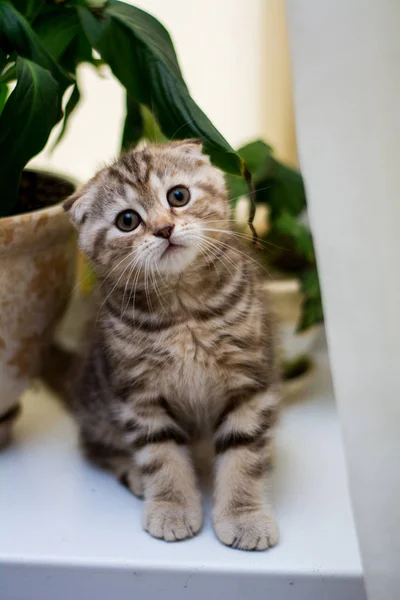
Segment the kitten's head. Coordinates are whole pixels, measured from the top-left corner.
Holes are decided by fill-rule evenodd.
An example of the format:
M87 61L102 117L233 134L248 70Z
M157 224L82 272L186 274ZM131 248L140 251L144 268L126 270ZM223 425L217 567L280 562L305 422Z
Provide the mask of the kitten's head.
M224 179L222 173L211 165L209 158L202 153L201 142L193 139L159 145L149 145L132 150L122 156L112 165L103 169L63 204L79 231L79 242L82 249L91 259L100 274L108 274L113 270L113 278L120 277L122 282L126 282L133 272L148 270L149 273L174 274L182 272L199 256L210 254L211 246L210 237L216 239L220 234L209 229L226 229L229 210Z

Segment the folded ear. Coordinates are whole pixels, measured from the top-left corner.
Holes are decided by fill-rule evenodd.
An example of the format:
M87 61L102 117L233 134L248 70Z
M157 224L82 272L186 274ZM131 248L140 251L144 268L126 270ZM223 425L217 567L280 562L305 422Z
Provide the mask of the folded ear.
M148 141L144 138L142 138L134 148L134 151L139 151L143 150L149 146Z
M197 138L190 138L187 139L170 142L169 143L170 146L186 154L191 154L204 157L202 153L203 148L204 140Z
M64 211L69 212L72 222L78 227L83 224L86 218L90 203L94 193L94 185L92 181L80 187L70 196L64 201L63 206Z

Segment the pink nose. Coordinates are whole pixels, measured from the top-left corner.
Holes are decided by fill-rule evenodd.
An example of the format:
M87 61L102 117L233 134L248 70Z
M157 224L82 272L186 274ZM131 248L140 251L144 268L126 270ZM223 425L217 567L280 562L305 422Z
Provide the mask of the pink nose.
M174 225L167 225L169 226L165 226L154 233L154 234L156 237L160 237L165 239L169 239L171 236L174 229Z

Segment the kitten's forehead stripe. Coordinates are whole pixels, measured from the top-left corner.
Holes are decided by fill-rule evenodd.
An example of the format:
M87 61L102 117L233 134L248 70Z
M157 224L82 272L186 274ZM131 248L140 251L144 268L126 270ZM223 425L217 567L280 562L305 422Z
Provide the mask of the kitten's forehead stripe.
M130 208L136 211L145 222L147 217L147 213L142 204L138 198L138 194L135 192L133 187L125 183L124 189L125 195L125 199L128 203Z
M148 184L149 179L152 168L151 154L143 152L131 152L123 155L110 167L106 171L107 176L111 176L119 185L127 184L135 188L139 188Z
M152 168L152 163L150 154L146 152L142 152L142 163L144 166L143 173L144 171L143 178L143 184L148 184Z

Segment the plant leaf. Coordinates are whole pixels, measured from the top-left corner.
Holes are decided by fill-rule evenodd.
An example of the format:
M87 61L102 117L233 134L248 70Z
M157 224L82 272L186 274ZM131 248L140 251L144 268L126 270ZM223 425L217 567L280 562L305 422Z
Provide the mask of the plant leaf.
M67 73L75 73L78 65L83 62L88 62L96 66L103 62L94 58L92 48L83 30L75 5L65 5L61 10L58 4L54 6L50 6L35 19L34 27L43 45L51 55L61 66Z
M87 38L110 66L114 74L126 88L128 93L140 103L148 107L155 116L164 134L169 138L197 137L204 139L204 147L215 164L227 172L239 175L243 172L242 160L212 124L191 97L182 76L170 36L161 24L150 15L130 5L113 0L109 0L102 12L101 18L97 18L85 7L79 5L78 10Z
M8 96L8 87L6 84L0 83L0 117L2 112Z
M163 135L161 130L157 121L152 113L148 108L141 104L141 112L143 120L144 129L143 134L144 138L150 142L157 143L163 143L169 140Z
M18 12L25 16L30 23L38 13L45 2L45 0L11 0L11 2Z
M128 94L126 94L126 113L122 138L121 147L124 150L137 144L138 141L143 137L144 129L144 124L140 104Z
M301 276L301 288L303 295L302 316L297 328L297 332L301 332L315 324L319 323L323 321L323 309L319 282L317 268L315 267L304 272Z
M0 77L2 74L3 70L5 67L7 63L7 56L4 50L0 47Z
M25 18L6 0L0 0L0 38L3 49L10 54L16 52L22 57L26 58L36 63L50 72L53 77L59 84L61 94L73 82L60 68L43 46L40 40Z
M0 118L0 217L10 214L17 200L20 175L23 168L30 159L43 149L52 129L57 122L60 111L59 85L49 72L35 63L19 57L17 61L17 85L9 97Z
M291 238L292 238L295 247L299 254L305 257L308 262L312 264L315 260L314 250L312 236L309 230L294 217L289 213L287 211L283 210L278 218L274 222L275 229L280 233Z
M267 176L272 156L272 148L262 140L257 140L240 148L238 152L246 164L247 168L253 176L253 180L255 184L262 178Z
M243 177L235 176L237 175L227 174L225 177L228 190L229 199L232 206L235 207L239 199L244 196L248 195L248 187Z
M274 171L274 177L276 181L280 182L284 193L284 207L291 214L295 216L299 215L306 207L306 197L303 179L299 172L284 164L277 161Z
M0 83L4 83L6 84L16 80L16 67L15 63L9 62L0 79Z
M75 83L72 89L72 91L65 108L62 127L58 136L52 147L53 151L63 138L66 132L69 119L72 113L75 109L80 100L81 95L77 83Z
M55 61L59 60L71 43L81 30L80 22L77 14L75 8L70 8L66 6L62 8L58 6L51 11L39 16L35 20L34 27L35 31L43 46Z
M140 40L153 55L163 62L174 75L183 82L184 82L171 38L168 32L158 20L146 12L135 7L122 2L111 0L107 7L107 14L113 16L122 23L126 24L129 31L132 32L136 39Z
M79 32L72 41L61 56L59 60L60 65L69 73L75 73L78 65L83 62L89 63L96 67L97 67L104 62L99 59L94 59L92 48L83 30L80 21L79 23Z
M299 215L306 207L306 197L302 178L300 174L296 171L271 158L270 171L270 175L256 183L256 198L258 203L267 204L270 209L270 217L271 221L279 217L283 210L295 217Z

